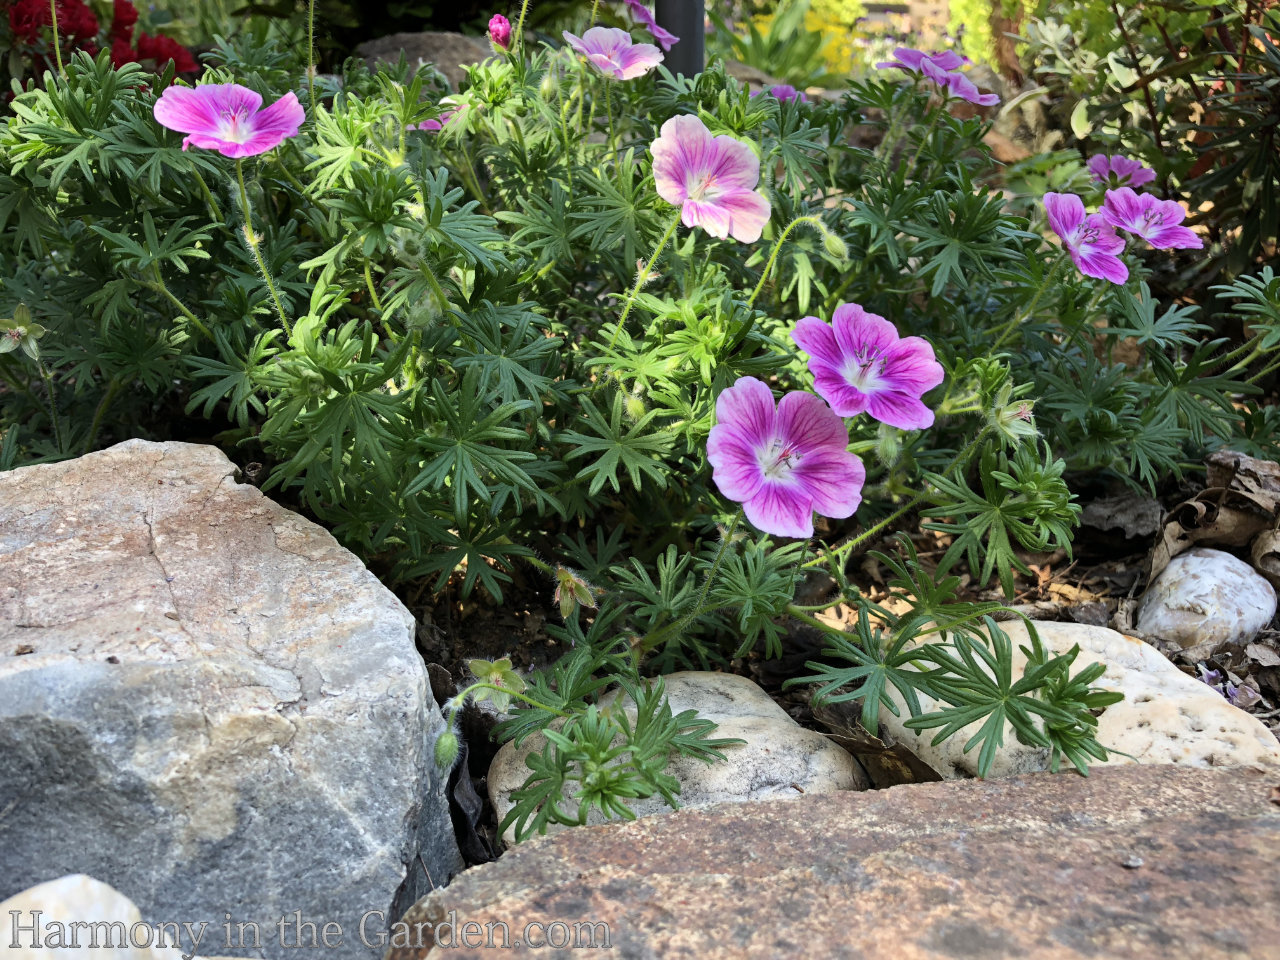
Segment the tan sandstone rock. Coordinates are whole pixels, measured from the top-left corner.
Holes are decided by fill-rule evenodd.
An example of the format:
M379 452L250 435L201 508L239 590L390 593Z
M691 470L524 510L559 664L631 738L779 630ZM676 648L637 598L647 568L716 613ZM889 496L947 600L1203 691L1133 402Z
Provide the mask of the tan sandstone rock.
M526 939L579 945L564 954L688 960L808 960L813 957L870 960L1280 960L1280 807L1273 802L1280 776L1252 770L1133 765L1093 770L1089 776L1041 773L1003 780L911 784L880 791L839 792L782 802L727 804L626 823L574 829L518 846L496 862L473 868L415 905L391 935L406 934L387 955L388 960L543 957L554 951L518 943ZM464 949L459 934L483 932L492 923L495 945L509 932L509 948ZM420 923L423 945L413 947L414 924ZM435 933L455 947L434 947Z

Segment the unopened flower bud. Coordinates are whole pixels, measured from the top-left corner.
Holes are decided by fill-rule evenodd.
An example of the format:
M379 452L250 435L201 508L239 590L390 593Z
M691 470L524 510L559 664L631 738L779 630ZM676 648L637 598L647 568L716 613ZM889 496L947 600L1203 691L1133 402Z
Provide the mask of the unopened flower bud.
M647 411L646 405L642 399L635 394L630 393L624 398L623 405L625 414L631 421L637 421L644 416Z
M828 254L841 260L846 260L848 256L848 248L845 242L833 231L819 221L824 248Z
M508 49L511 41L511 24L505 16L497 14L490 19L488 27L488 36L495 47L504 50Z
M457 759L460 752L460 742L457 734L450 730L446 730L437 737L434 749L434 758L437 768L443 773L450 771Z

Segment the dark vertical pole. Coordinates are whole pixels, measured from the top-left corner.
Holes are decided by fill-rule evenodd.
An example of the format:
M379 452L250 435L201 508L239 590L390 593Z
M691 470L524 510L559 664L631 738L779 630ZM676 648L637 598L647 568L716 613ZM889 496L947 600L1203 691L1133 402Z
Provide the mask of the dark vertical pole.
M664 65L674 74L692 77L705 70L705 13L703 0L657 0L655 13L657 23L681 39L665 55Z

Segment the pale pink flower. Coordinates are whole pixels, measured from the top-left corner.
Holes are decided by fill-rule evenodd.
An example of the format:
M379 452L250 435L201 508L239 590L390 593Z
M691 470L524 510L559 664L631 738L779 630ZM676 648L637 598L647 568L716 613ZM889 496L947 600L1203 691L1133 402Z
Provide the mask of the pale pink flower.
M831 326L812 316L801 318L791 334L796 344L810 355L809 368L813 374L815 391L827 401L838 416L854 416L865 412L875 419L901 429L920 429L933 425L934 413L921 401L924 394L943 381L944 371L928 341L918 337L901 338L893 324L879 315L868 313L858 304L845 303L835 308Z
M1110 156L1106 155L1094 155L1088 160L1087 167L1093 179L1113 187L1126 186L1136 188L1155 180L1156 175L1154 171L1140 162L1121 155Z
M769 201L756 190L760 174L760 161L749 145L728 135L713 136L699 118L688 114L667 119L650 149L657 192L664 201L682 207L682 221L686 227L701 227L716 238L730 236L747 243L758 240L770 215Z
M567 32L563 32L564 39L576 52L583 56L604 76L619 80L629 80L649 72L664 59L663 53L651 44L635 44L628 32L617 28L591 27L581 38Z
M669 51L673 45L679 42L679 38L657 24L653 14L641 0L624 0L636 22L645 28L661 46L664 51Z
M287 93L268 108L261 109L262 97L248 88L232 83L203 85L192 88L177 86L168 87L154 105L154 118L164 127L187 134L182 143L183 151L190 146L215 150L231 159L257 155L273 148L286 138L296 135L306 115L293 92Z
M1124 248L1124 241L1118 236L1102 214L1086 215L1083 201L1076 195L1050 192L1044 195L1044 202L1050 225L1062 240L1077 268L1085 275L1121 284L1128 279L1128 269L1118 255Z
M778 84L757 92L753 92L751 96L767 94L782 102L787 102L798 100L803 103L809 102L807 96L790 84Z
M895 60L875 64L878 69L892 68L919 74L931 80L950 95L983 106L993 106L1000 102L997 94L981 94L975 84L957 70L969 61L953 51L946 51L930 54L910 48L896 48L894 52Z
M859 458L847 450L848 436L844 422L817 396L797 391L786 394L776 407L769 386L752 377L742 377L718 396L716 406L717 423L710 432L706 455L713 468L713 479L723 496L743 504L746 519L761 531L778 536L807 537L813 535L813 512L836 519L851 516L860 504L866 469Z
M1127 187L1106 191L1102 215L1108 223L1145 239L1154 247L1160 249L1176 248L1195 249L1203 247L1203 241L1190 229L1180 225L1186 214L1181 204L1171 200L1162 200L1150 194L1139 194Z

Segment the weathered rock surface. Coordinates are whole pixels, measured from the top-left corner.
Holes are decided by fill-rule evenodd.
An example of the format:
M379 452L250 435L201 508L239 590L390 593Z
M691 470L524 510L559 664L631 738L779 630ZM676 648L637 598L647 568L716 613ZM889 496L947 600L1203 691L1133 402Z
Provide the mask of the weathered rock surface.
M409 64L426 63L434 65L448 80L455 92L466 78L466 68L479 63L494 55L487 42L458 33L428 31L419 33L399 33L368 41L359 45L354 52L372 63L381 62L397 63L403 51Z
M432 745L443 724L414 645L412 617L363 565L322 529L233 480L233 464L211 446L131 441L70 462L24 468L0 475L0 897L74 871L107 878L152 920L276 922L283 915L334 920L353 930L361 913L411 903L428 885L423 865L438 885L460 866L443 792L432 763ZM367 956L370 950L350 936L331 958Z
M1277 600L1275 588L1246 562L1227 552L1206 548L1193 548L1173 558L1146 591L1137 614L1135 629L1188 647L1204 645L1208 648L1229 643L1246 643L1269 625L1276 612Z
M847 752L818 733L801 727L758 686L748 679L731 674L690 671L665 676L666 696L674 714L690 709L718 724L714 737L743 739L747 743L722 748L726 761L709 764L694 758L675 758L666 771L681 783L679 798L682 807L722 802L798 797L804 794L869 788L870 783ZM542 750L546 739L536 733L527 738L517 750L512 742L502 746L492 764L487 778L490 797L500 821L512 807L511 793L530 775L524 759L530 752ZM672 812L660 796L628 804L640 816ZM601 698L602 709L618 700L617 690ZM636 710L628 697L623 707L634 720ZM595 810L588 822L604 822ZM512 829L504 837L509 844L515 840Z
M1036 622L1036 628L1047 649L1064 654L1077 644L1082 648L1073 666L1073 673L1094 662L1105 663L1106 671L1095 685L1124 693L1125 700L1106 709L1099 719L1097 739L1110 750L1127 753L1143 764L1180 764L1192 766L1232 766L1244 764L1280 764L1280 743L1259 720L1228 703L1218 692L1182 672L1150 645L1103 627L1070 623ZM936 747L930 742L937 731L914 732L902 726L909 713L899 698L900 718L882 709L880 721L897 740L945 778L976 776L978 749L963 753L963 745L981 728L981 722L970 725ZM989 777L997 777L1049 769L1049 751L1019 743L1008 725ZM1013 642L1014 676L1020 675L1027 661L1017 646L1030 644L1026 628L1020 620L1000 624ZM1106 763L1128 765L1134 761L1115 752ZM920 698L926 711L935 705L931 698Z
M959 958L1017 958L1021 960L1277 960L1280 955L1280 811L1272 798L1279 778L1252 770L1203 770L1169 765L1095 769L1090 776L1035 774L1009 780L914 784L879 791L830 793L783 803L727 804L620 824L575 829L521 845L493 863L474 868L417 904L404 918L412 944L414 923L453 922L453 927L423 927L423 948L394 945L388 960L544 956L547 950L513 945L528 936L572 943L576 924L606 924L612 957L717 960L843 957L867 960L955 960ZM470 923L505 923L513 948L501 950L431 949L433 931L456 946ZM602 942L604 927L577 927L585 946L588 929Z

